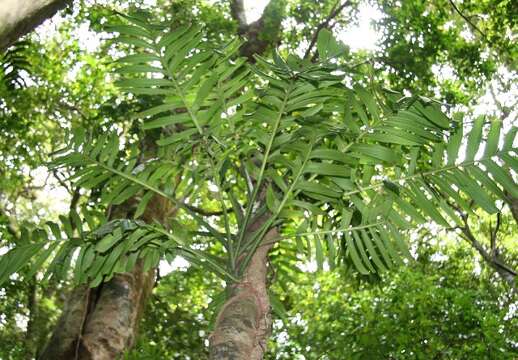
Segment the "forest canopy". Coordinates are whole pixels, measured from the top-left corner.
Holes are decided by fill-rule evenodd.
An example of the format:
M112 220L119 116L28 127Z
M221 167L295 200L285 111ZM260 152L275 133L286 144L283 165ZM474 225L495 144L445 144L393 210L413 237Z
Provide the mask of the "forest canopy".
M518 355L517 287L518 251L517 29L518 7L512 0L434 1L349 0L333 1L272 0L268 1L223 0L39 1L0 1L0 321L0 359L515 359Z

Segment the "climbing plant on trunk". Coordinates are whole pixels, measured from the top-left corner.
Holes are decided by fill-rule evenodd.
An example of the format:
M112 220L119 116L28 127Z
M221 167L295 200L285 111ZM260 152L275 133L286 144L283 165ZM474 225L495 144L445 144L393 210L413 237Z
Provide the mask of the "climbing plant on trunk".
M315 261L319 269L346 266L366 275L390 269L411 258L404 239L409 230L432 223L444 227L464 226L461 213L483 211L496 214L505 203L500 200L518 196L518 188L513 177L518 168L514 143L517 127L502 131L502 123L480 117L465 123L461 117L449 118L436 101L418 96L408 97L385 89L368 79L349 86L348 73L338 60L346 48L323 29L317 39L318 63L289 54L286 58L274 53L272 62L257 55L253 66L239 56L240 43L214 44L204 41L203 30L195 26L175 27L170 24L152 23L146 14L124 15L125 23L109 27L121 35L114 41L128 45L128 54L118 60L119 87L137 96L152 96L161 100L159 104L132 115L148 133L160 129L157 156L140 164L132 143L115 132L93 137L80 128L73 132L69 145L57 153L50 166L72 168L76 185L101 191L100 204L119 205L134 197L139 203L131 217L106 222L99 228L75 215L71 217L78 231L72 231L70 221L35 232L31 244L14 249L0 259L0 282L32 260L33 269L51 260L51 269L66 273L71 264L77 282L97 286L139 265L144 272L155 267L161 258L171 260L177 255L222 277L226 287L210 339L210 354L213 359L262 359L270 329L272 306L268 289L268 251L274 247L295 247L299 255ZM159 223L140 219L159 198L170 205L171 211ZM207 203L217 212L202 208Z

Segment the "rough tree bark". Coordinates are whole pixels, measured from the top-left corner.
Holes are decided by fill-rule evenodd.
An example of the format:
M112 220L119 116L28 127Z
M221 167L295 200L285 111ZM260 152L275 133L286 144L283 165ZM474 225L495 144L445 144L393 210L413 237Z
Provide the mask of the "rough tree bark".
M0 0L0 52L4 50L21 37L34 29L57 12L73 2L71 0Z
M255 62L254 55L256 54L261 55L270 47L275 45L278 41L284 14L285 0L271 0L265 8L261 17L257 20L251 23L247 23L245 8L243 0L233 0L230 5L232 18L238 23L238 34L242 36L246 39L240 50L240 54L245 57L251 62Z
M219 313L215 324L215 328L210 337L210 360L259 360L263 357L271 330L271 318L270 305L267 287L268 253L278 236L277 228L272 228L267 232L258 248L252 257L249 264L240 281L229 285L229 296ZM249 226L247 233L252 235L267 220L267 216L261 216Z
M133 346L137 335L139 322L142 316L143 311L155 283L155 269L143 272L142 263L138 263L132 272L116 275L109 281L95 288L89 288L84 285L76 287L71 293L56 327L39 360L106 360L119 358L122 354ZM170 205L166 199L156 198L150 202L143 216L143 220L150 222L154 220L163 221ZM126 218L135 207L134 200L121 207L110 216L114 219Z
M138 264L132 272L117 275L108 282L97 288L90 289L85 285L75 288L68 300L62 315L58 322L56 329L40 359L49 360L103 360L116 359L133 345L137 332L138 324L146 301L153 287L155 277L152 269L145 274L142 270L142 265Z

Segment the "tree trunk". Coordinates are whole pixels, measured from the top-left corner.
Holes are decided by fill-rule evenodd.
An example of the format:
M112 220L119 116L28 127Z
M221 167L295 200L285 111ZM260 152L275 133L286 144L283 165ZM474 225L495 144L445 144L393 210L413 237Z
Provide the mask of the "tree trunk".
M507 283L513 292L517 292L516 284L516 280L517 272L512 268L508 265L504 263L497 253L489 253L484 247L476 238L469 227L467 226L461 229L466 239L480 255L483 259L493 270L497 272L502 279Z
M73 2L70 0L2 0L0 7L0 52L4 50L22 36L31 31L46 20L54 15L58 10L62 9Z
M58 322L56 329L40 359L45 360L103 360L116 359L132 346L136 337L138 325L146 301L152 290L154 283L154 270L143 273L142 264L138 264L132 272L116 275L108 282L96 288L89 289L85 284L74 289Z
M74 289L68 299L65 308L51 337L39 360L103 360L116 359L133 346L137 333L139 320L155 283L155 269L144 272L140 261L135 267L130 273L117 274L109 281L95 288L89 288L85 285L79 286ZM163 222L171 205L166 199L154 198L148 206L142 218L145 222L159 221ZM135 200L130 198L129 202L116 208L111 215L111 219L128 218L135 207Z
M210 359L216 360L262 360L271 330L271 322L270 305L267 287L268 253L279 234L274 227L264 237L261 244L252 257L241 281L230 285L229 289L230 296L222 308L217 318L214 331L210 337ZM248 233L254 233L267 218L262 217L250 225Z

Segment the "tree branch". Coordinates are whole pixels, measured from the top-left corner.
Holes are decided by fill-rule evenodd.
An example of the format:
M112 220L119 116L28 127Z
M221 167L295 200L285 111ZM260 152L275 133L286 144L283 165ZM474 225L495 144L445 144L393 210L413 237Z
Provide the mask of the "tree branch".
M476 238L473 233L468 223L468 216L465 214L460 214L464 222L464 226L460 228L465 238L477 251L480 255L488 264L492 268L497 272L500 276L511 288L513 292L517 292L516 288L515 279L518 274L517 272L506 264L501 261L499 257L495 253L492 257L480 242Z
M238 34L242 34L246 33L246 29L248 26L246 19L246 13L243 0L232 0L230 6L231 14L232 18L238 22Z
M34 29L57 12L73 2L70 0L9 0L1 2L0 11L0 53L21 37Z
M449 0L450 3L455 11L456 12L474 29L483 37L483 39L487 41L487 38L485 34L472 22L468 16L464 15L456 5L453 0Z
M501 223L501 212L497 213L497 221L494 229L492 231L490 226L490 232L491 250L491 254L494 258L496 256L496 252L497 248L496 244L497 240L497 236Z
M339 0L333 7L330 13L317 27L313 35L309 46L304 55L304 59L308 58L311 52L317 41L320 30L330 27L334 26L336 23L329 27L330 22L347 6L352 4L350 1L346 1L343 3L341 5Z

